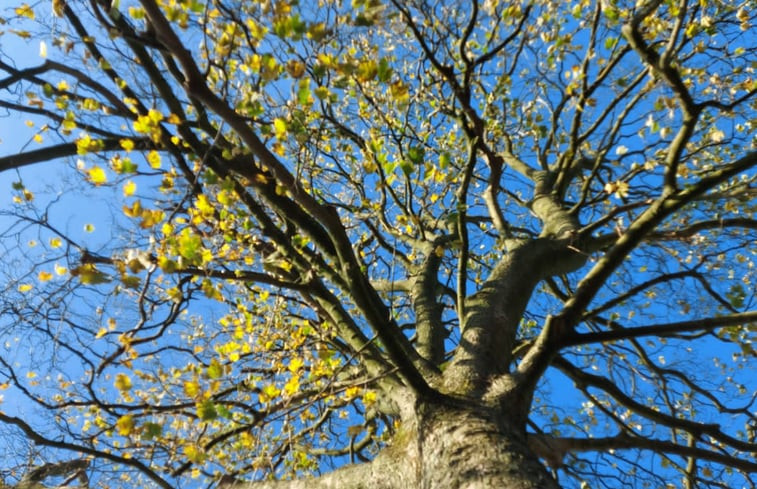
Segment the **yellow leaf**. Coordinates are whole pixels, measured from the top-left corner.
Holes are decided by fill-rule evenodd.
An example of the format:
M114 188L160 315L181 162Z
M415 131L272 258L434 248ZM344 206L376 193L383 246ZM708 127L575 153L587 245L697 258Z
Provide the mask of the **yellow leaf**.
M161 221L162 221L165 216L164 212L160 210L144 210L141 215L142 219L140 223L140 228L147 229L154 226Z
M302 359L298 357L293 357L290 361L288 368L290 372L294 373L301 369L304 363Z
M158 267L163 271L167 273L172 273L176 271L177 267L177 263L169 258L162 255L158 257ZM179 298L181 295L179 292Z
M293 78L299 79L304 75L306 66L301 61L295 60L290 60L285 67L289 75Z
M152 168L156 169L160 168L161 164L161 158L160 154L156 151L152 150L147 154L146 159Z
M93 264L84 264L71 271L72 276L78 276L82 283L85 284L95 285L110 282L110 277L97 269Z
M150 121L154 124L156 124L163 120L163 117L162 113L155 109L150 109L147 116Z
M101 338L106 335L108 331L106 328L102 327L103 328L100 328L95 336L96 340L97 339Z
M52 11L54 16L59 17L63 17L64 11L66 4L65 0L52 0Z
M49 272L45 271L41 271L38 275L38 279L42 282L45 282L50 280L53 278L53 274Z
M145 14L143 9L141 7L137 7L129 6L128 9L129 16L136 20L139 20L143 18Z
M126 151L129 152L134 149L135 145L134 141L130 139L121 139L119 142L120 146Z
M89 134L83 133L76 141L77 154L82 155L92 152L98 152L104 150L105 144L102 140L98 139L93 139Z
M293 377L288 380L284 386L284 393L289 396L296 394L299 390L300 386L299 379L298 377Z
M96 185L100 185L107 182L107 176L104 170L100 166L96 166L87 171L90 181Z
M193 381L184 381L184 391L187 396L193 398L197 397L201 391L200 386L197 381L191 380Z
M133 432L135 425L134 418L130 415L124 415L119 418L116 423L116 429L119 435L127 436Z
M286 121L280 118L276 118L274 121L274 132L277 139L283 139L286 137L287 127Z
M209 217L214 214L214 210L213 206L209 203L208 198L204 194L200 194L197 199L195 204L197 208L200 212L203 217Z
M95 229L94 225L89 223L88 223L84 225L84 231L88 233L90 233L94 231Z
M129 180L124 184L123 189L123 195L128 197L129 196L133 195L136 190L137 186L133 181Z
M272 399L278 396L281 391L274 385L270 384L265 386L259 394L258 394L260 402L267 402Z
M205 459L205 455L201 448L194 445L188 445L184 447L184 453L188 460L195 463L201 463Z
M61 276L65 275L68 271L68 269L66 267L56 264L54 266L55 273L60 276Z
M62 245L62 241L60 238L56 237L49 239L50 248L58 248Z
M372 404L376 402L377 396L375 391L370 390L364 393L362 400L363 404L367 406Z
M131 207L123 206L122 210L123 210L124 214L128 217L134 218L142 216L142 210L141 201L137 200L133 202Z
M399 80L391 84L390 89L390 93L395 100L400 103L406 103L409 99L409 87Z
M627 196L629 191L629 185L627 182L619 181L609 182L605 185L604 190L609 194L614 194L616 198L622 198Z
M230 192L226 190L221 190L216 197L216 198L220 204L224 205L230 205L233 201L233 196Z
M34 11L32 9L28 4L24 3L21 6L16 8L15 11L16 15L18 15L33 20L35 17Z
M33 286L30 284L22 284L18 286L18 291L24 293L28 292L28 291L32 290Z
M114 386L120 391L124 392L130 390L132 386L131 380L129 376L123 373L117 374L114 382Z

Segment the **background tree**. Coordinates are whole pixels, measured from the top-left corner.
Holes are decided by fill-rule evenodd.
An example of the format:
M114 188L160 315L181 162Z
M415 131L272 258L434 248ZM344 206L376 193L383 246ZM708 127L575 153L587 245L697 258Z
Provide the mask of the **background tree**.
M90 486L388 487L755 487L755 437L755 201L757 104L755 2L633 1L351 1L54 0L15 5L3 13L4 34L40 43L41 61L32 63L6 50L0 62L0 104L15 121L28 119L33 131L29 144L0 156L0 170L15 172L14 205L6 214L0 382L15 397L0 419L58 460L87 459ZM44 162L61 176L44 188L33 165Z

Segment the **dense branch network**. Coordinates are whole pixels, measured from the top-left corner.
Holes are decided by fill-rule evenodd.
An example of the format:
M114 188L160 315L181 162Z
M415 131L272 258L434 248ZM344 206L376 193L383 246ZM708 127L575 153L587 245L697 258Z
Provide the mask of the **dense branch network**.
M0 108L30 121L31 142L0 155L0 171L15 175L13 209L3 214L3 246L9 260L0 312L2 335L29 339L0 353L0 381L53 417L60 439L14 413L0 417L38 444L126 467L162 488L183 477L201 477L232 487L411 487L433 465L432 450L421 442L459 429L472 439L494 426L512 436L505 450L535 454L569 487L613 473L627 484L638 453L659 453L671 471L639 475L646 483L679 473L690 487L717 487L718 476L733 469L733 484L751 484L757 424L748 380L739 379L754 363L755 282L755 87L754 8L686 2L477 2L370 1L340 2L139 1L129 5L94 0L55 3L55 35L47 59L32 63L0 58ZM59 209L74 206L66 192L47 196L31 182L35 165L53 161L73 184L100 193L113 208L108 239L99 242L63 221ZM22 3L4 15L30 26L20 37L47 36L36 10ZM36 343L55 353L35 367L15 353ZM309 481L268 481L324 471L354 463ZM472 431L446 423L448 413L471 420ZM391 478L385 475L398 458L408 463ZM583 469L585 452L606 453ZM703 353L719 346L731 362ZM549 389L552 382L567 378L574 387ZM576 406L562 407L560 400L569 389ZM710 422L725 413L734 417L729 423ZM701 361L716 362L711 372L697 367Z

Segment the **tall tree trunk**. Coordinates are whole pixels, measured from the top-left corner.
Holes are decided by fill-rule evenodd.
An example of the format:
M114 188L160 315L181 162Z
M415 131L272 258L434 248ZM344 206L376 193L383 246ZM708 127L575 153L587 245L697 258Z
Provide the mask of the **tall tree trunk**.
M525 432L507 423L507 415L496 410L480 407L436 406L421 406L417 428L419 465L417 469L419 474L417 487L425 489L479 489L494 488L517 489L543 489L560 488L556 482L527 446Z
M404 425L395 436L391 444L371 463L347 466L316 478L287 481L269 481L250 483L221 483L223 489L451 489L560 489L558 484L527 445L525 431L507 424L507 414L487 407L441 401L421 403L417 406L414 422Z

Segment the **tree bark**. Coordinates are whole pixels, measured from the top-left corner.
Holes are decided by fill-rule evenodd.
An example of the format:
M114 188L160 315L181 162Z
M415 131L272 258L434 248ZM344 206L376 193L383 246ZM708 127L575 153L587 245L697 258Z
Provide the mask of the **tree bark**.
M419 475L417 487L425 489L484 489L493 488L520 489L556 489L560 487L527 446L525 433L517 427L508 424L506 414L484 407L428 406L420 411L418 429Z
M394 438L392 444L384 449L375 460L369 463L344 467L316 478L287 481L240 482L222 481L220 489L409 489L560 489L558 485L528 446L525 432L507 423L507 413L486 406L465 404L449 399L418 404L414 420L402 426Z

